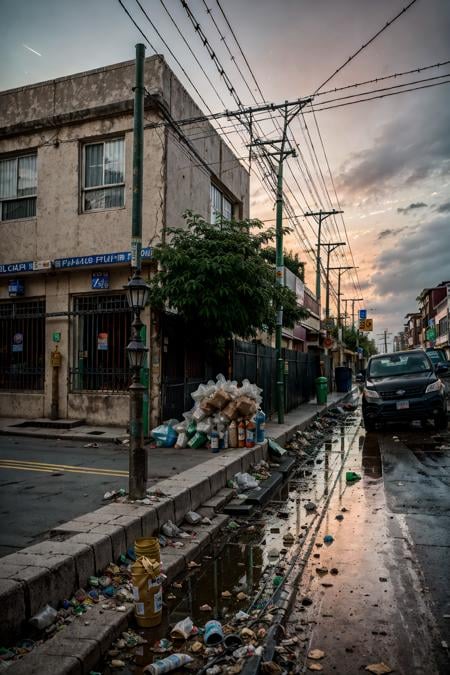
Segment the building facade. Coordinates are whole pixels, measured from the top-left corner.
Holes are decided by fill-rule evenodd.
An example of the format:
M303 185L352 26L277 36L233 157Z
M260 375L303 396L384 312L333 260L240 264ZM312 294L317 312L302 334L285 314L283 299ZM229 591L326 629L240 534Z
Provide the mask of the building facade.
M90 423L124 425L128 419L128 371L126 348L130 334L130 315L124 291L130 273L134 61L130 61L0 93L0 406L1 417L48 417L56 402L59 418L85 419ZM183 213L188 209L210 220L218 216L247 218L249 206L249 174L207 121L181 126L173 122L203 115L159 54L145 60L146 101L144 118L143 277L151 273L153 247L165 238L167 228L183 226ZM148 393L148 423L158 421L161 408L161 364L164 354L158 317L148 307L143 314L149 358L144 374ZM61 361L56 378L58 390L55 402L54 352Z

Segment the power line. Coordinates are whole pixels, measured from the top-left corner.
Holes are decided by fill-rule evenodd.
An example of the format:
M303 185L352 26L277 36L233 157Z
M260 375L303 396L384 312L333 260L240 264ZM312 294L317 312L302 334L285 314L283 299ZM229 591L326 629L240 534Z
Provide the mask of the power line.
M148 44L155 54L157 54L157 51L150 41L146 35L139 26L121 0L118 0L118 1L122 8L129 18Z
M450 80L444 80L446 81L436 82L432 84L424 85L416 87L412 87L408 89L387 93L375 96L370 96L354 101L347 101L347 102L325 107L319 107L315 108L315 113L333 109L344 107L355 104L369 101L382 99L388 97L410 92L417 91L424 89L431 88L445 84L447 84ZM306 110L304 114L311 114L311 110ZM367 92L368 95L372 92ZM364 97L364 94L360 95Z
M441 67L450 63L450 59L446 61L405 71L384 76L377 77L372 79L347 85L328 90L321 92L316 92L314 96L321 96L346 90L352 88L360 87L369 84L377 83L385 80L392 79L415 73L419 73L431 69Z
M395 16L389 21L380 29L366 42L355 52L340 66L317 88L314 93L316 94L332 79L341 71L368 46L381 34L401 16L414 4L415 4L416 0L411 0L409 4L405 7Z

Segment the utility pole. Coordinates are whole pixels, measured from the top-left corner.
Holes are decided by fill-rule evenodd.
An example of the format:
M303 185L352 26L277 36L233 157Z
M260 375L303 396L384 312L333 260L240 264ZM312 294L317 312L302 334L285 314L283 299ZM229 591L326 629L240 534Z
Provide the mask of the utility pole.
M273 156L278 159L276 195L276 281L280 286L284 286L283 224L283 165L286 158L291 155L296 157L296 150L292 148L287 134L290 123L300 112L309 100L300 102L289 111L287 101L283 112L284 119L281 138L263 141L255 139L248 147L258 147L269 146L273 147L273 152L265 152L266 157ZM277 368L277 402L278 424L284 423L284 363L282 346L283 306L279 305L276 309L276 342Z
M147 472L147 455L143 445L143 396L145 388L140 381L141 368L148 350L142 341L141 330L143 326L140 315L148 299L149 287L141 277L142 217L143 177L143 125L145 88L144 83L145 48L143 44L136 44L134 101L133 164L132 230L131 235L131 267L132 277L126 286L128 303L133 312L133 319L131 329L131 338L127 348L132 380L129 390L130 410L129 432L130 436L129 453L129 495L131 499L143 499L146 494Z
M320 304L321 296L321 291L320 274L321 262L320 249L321 245L322 223L328 216L339 214L344 212L340 211L334 209L330 211L326 211L320 210L317 212L309 212L304 214L305 217L309 217L318 218L318 238L316 260L316 299Z
M381 334L377 334L377 337L383 338L382 339L384 343L384 353L386 353L388 352L387 343L387 338L393 334L391 333L389 333L386 328Z
M343 273L349 270L358 268L354 266L339 266L337 267L330 267L329 270L336 270L338 273L338 279L337 302L337 322L338 328L341 327L341 322L340 301L340 296L342 295L341 290L341 277Z
M346 242L332 242L320 244L327 248L327 253L326 276L326 297L325 316L327 321L329 318L329 301L330 293L329 282L330 260L330 256L332 252L340 246L346 245Z

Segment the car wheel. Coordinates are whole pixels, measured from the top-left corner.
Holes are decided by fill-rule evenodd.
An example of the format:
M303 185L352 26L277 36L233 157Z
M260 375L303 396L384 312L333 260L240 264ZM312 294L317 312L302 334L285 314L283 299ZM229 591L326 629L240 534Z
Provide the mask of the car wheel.
M444 430L448 428L448 418L446 413L445 411L435 416L434 421L435 426L437 430Z
M375 431L376 426L374 421L366 418L364 418L364 425L365 429L367 432L371 432Z

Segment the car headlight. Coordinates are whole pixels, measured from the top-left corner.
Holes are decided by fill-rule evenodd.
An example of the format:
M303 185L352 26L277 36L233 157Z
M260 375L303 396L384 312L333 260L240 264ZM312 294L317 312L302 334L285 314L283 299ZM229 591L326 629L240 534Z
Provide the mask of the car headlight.
M376 390L365 388L364 389L363 393L366 399L378 399L381 397L380 396Z
M440 379L433 383L427 386L425 393L430 393L434 392L439 391L443 388L443 384Z

